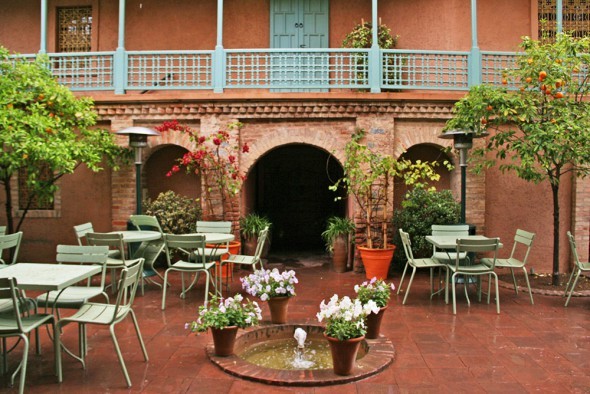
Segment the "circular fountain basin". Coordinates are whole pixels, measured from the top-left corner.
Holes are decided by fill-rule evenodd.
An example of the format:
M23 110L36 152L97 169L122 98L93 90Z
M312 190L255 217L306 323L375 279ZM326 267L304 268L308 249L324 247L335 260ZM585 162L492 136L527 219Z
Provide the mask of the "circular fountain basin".
M242 354L247 354L249 349L264 343L283 340L294 341L293 335L297 327L306 330L308 340L326 340L323 336L324 328L318 325L300 324L287 324L263 326L247 330L237 336L234 350L236 354L226 357L215 356L212 342L206 348L206 352L210 360L224 371L235 376L267 384L293 386L318 386L340 384L358 380L374 375L384 370L394 359L395 351L391 342L384 336L374 340L364 340L361 344L354 369L351 375L343 376L336 375L331 368L319 369L306 369L290 370L270 368L257 365L250 362L241 357Z

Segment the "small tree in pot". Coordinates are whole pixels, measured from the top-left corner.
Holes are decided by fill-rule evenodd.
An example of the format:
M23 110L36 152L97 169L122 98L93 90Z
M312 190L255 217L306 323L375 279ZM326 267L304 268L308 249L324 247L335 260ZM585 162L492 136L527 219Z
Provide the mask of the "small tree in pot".
M333 268L335 272L341 273L346 272L349 252L349 246L351 243L350 236L355 234L355 225L353 220L336 216L333 216L328 219L326 230L321 234L326 244L326 248L329 253L332 254L333 264Z
M367 132L363 129L357 129L345 149L344 176L329 188L335 192L341 186L345 188L348 195L353 195L360 211L357 217L364 226L364 232L357 238L358 246L368 279L375 277L382 279L386 278L395 247L391 243L389 239L388 224L391 220L389 215L393 210L391 199L394 179L402 179L406 185L418 185L427 180L438 180L440 176L435 172L436 162L411 161L406 159L396 159L390 155L373 151L362 142ZM377 254L378 263L376 268L369 262L367 254Z

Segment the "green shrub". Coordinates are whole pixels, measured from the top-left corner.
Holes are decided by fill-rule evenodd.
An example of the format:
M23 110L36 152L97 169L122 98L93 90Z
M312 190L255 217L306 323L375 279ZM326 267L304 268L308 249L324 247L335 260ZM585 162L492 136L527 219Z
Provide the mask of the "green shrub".
M449 190L436 191L423 188L415 188L407 192L401 208L394 213L393 223L396 230L394 241L396 248L394 260L396 264L400 263L405 264L406 259L398 229L402 229L409 234L412 241L412 250L416 258L432 256L432 245L425 241L425 236L431 234L431 226L434 224L454 224L459 223L461 207Z
M174 234L186 234L195 232L196 221L201 219L202 215L202 211L198 199L192 199L188 197L177 194L171 190L160 194L154 201L149 200L143 201L143 214L156 216L164 232Z

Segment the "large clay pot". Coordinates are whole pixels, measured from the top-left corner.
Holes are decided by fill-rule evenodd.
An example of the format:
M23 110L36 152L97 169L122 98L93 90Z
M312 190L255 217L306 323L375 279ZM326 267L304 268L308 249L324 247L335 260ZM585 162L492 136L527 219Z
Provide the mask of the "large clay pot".
M252 236L254 237L244 238L244 242L243 249L245 255L249 255L251 256L255 254L258 241L258 236ZM271 238L267 237L261 253L261 258L267 258L268 256L270 245L270 239Z
M356 362L356 358L360 345L364 338L365 337L354 338L346 340L340 340L328 336L324 334L329 343L333 362L333 370L335 374L345 376L350 375L354 368Z
M271 323L276 324L285 324L287 321L288 304L290 297L284 296L279 297L272 297L268 299L268 303L270 311L271 317Z
M333 254L332 258L333 264L333 270L338 273L346 272L347 268L348 256L348 247L347 236L339 236L334 239L333 244Z
M216 356L221 356L223 357L233 355L234 351L235 338L237 334L238 328L237 326L230 326L222 329L211 328L214 344L214 351Z
M364 246L360 246L358 247L365 270L367 279L371 279L375 277L383 280L387 279L389 269L395 249L395 245L388 245L388 247L383 249L368 248Z
M367 316L366 320L366 324L367 328L365 336L368 339L375 339L379 338L380 328L383 316L388 307L387 305L380 308L380 310L377 314L371 313Z

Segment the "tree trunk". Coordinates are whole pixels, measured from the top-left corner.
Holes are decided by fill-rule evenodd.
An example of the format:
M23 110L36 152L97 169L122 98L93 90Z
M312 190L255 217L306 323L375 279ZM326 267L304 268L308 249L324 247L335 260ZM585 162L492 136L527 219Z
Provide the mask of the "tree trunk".
M553 268L552 285L557 286L559 285L559 253L560 223L559 219L560 215L559 208L559 184L551 183L552 194L553 200L553 233Z

